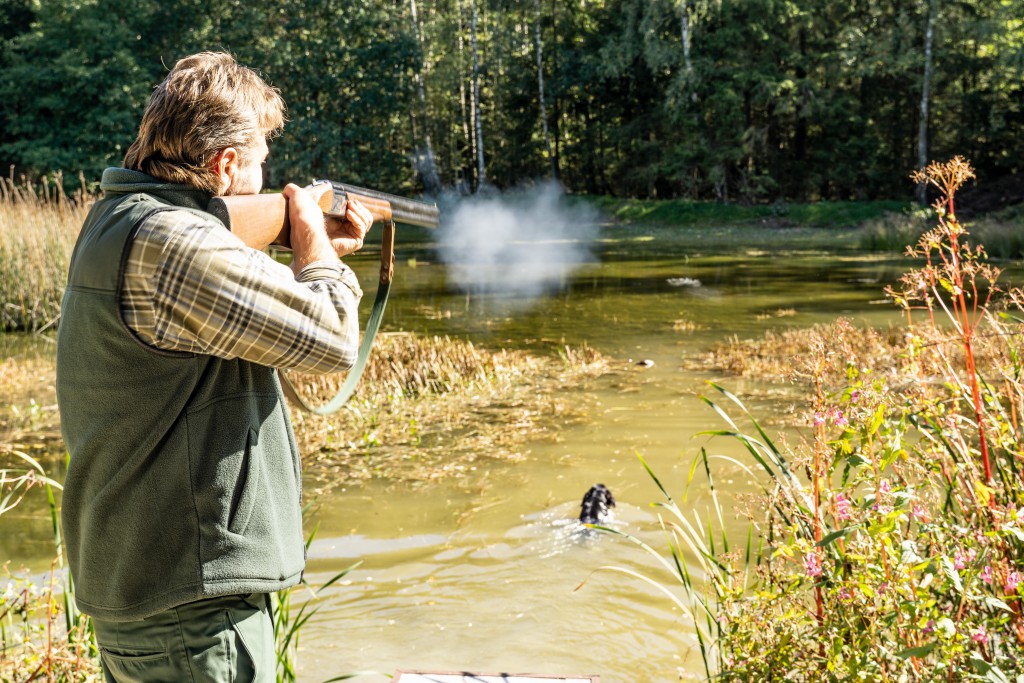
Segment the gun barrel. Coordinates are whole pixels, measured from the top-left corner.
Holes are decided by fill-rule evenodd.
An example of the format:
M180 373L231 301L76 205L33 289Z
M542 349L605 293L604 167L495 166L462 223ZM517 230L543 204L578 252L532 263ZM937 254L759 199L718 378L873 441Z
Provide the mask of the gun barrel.
M374 190L335 181L331 181L335 193L359 195L390 203L394 222L430 228L435 228L439 227L440 213L438 207L434 204L406 198Z

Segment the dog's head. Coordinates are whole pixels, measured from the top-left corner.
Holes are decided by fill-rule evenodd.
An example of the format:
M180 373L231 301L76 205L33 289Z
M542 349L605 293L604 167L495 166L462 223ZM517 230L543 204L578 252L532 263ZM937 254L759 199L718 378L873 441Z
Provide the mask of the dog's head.
M579 518L580 522L587 524L598 524L605 520L609 513L609 509L616 506L614 498L610 490L602 484L596 484L589 489L583 498Z

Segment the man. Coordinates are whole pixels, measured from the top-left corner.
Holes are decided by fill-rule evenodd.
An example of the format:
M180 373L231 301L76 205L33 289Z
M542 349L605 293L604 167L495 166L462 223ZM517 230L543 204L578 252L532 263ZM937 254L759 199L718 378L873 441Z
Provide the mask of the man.
M62 310L57 349L57 394L70 461L63 499L63 525L78 606L93 618L105 676L112 681L274 681L276 662L269 593L297 584L304 568L299 456L274 367L324 374L351 367L357 352L359 284L339 258L358 249L373 219L365 208L352 201L345 221L327 224L309 190L286 186L294 257L291 269L248 247L204 209L212 196L260 192L268 139L283 127L283 100L257 74L223 53L201 53L179 61L150 97L137 138L126 154L124 168L108 169L102 179L103 196L91 210L74 250Z

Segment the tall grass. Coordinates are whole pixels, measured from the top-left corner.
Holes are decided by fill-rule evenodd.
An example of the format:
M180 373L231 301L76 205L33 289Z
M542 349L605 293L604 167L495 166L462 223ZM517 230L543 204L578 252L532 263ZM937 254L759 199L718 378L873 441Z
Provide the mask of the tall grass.
M0 178L0 274L0 332L12 330L38 330L52 325L58 319L60 303L66 283L67 270L71 252L92 198L81 191L69 197L63 192L60 176L53 182L33 183L11 177Z
M661 559L665 575L641 577L660 586L694 620L707 677L721 680L1008 681L1024 679L1024 434L1020 420L1024 406L1024 290L998 287L999 274L955 217L955 193L973 171L960 158L931 165L915 178L937 186L944 196L935 206L936 223L911 250L919 262L890 293L907 312L909 332L886 368L860 362L847 325L822 330L813 351L797 361L797 373L806 388L806 421L797 441L788 445L772 438L736 397L717 384L713 397L702 397L726 425L705 435L737 441L747 454L743 459L699 452L689 478L702 471L712 491L710 510L684 512L649 468L665 499L659 503L668 551L631 539ZM748 532L740 539L729 539L713 479L714 463L727 461L760 483L761 497L747 510Z
M41 487L47 495L55 549L55 555L45 582L38 586L32 578L9 576L0 604L0 680L24 683L37 680L49 683L85 683L101 680L97 649L90 621L76 609L73 597L73 586L63 564L63 546L54 491L61 489L61 485L47 476L40 463L24 452L6 448L0 455L11 462L11 466L0 469L0 518L18 505L32 488Z

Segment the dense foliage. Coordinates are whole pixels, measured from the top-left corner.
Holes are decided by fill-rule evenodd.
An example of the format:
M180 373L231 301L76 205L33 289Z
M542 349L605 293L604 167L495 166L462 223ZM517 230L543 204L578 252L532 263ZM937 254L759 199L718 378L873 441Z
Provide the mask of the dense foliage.
M920 142L928 158L969 155L983 179L1019 172L1024 149L1024 91L1024 4L1016 0L624 0L255 0L251 2L178 0L0 0L0 163L33 175L61 170L95 179L104 166L117 163L132 139L148 92L177 58L201 49L225 49L263 72L287 96L291 122L268 162L269 184L324 174L396 190L422 188L433 160L442 185L474 189L482 180L503 187L555 173L571 191L627 196L770 200L857 199L906 195L905 169L921 165ZM921 138L922 103L927 104L927 123ZM930 64L927 98L921 98Z

